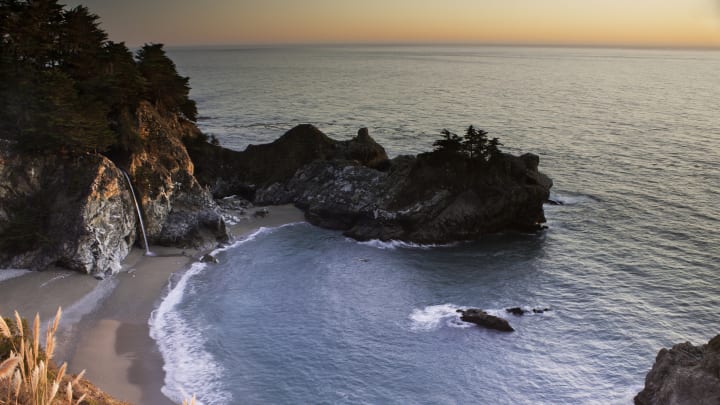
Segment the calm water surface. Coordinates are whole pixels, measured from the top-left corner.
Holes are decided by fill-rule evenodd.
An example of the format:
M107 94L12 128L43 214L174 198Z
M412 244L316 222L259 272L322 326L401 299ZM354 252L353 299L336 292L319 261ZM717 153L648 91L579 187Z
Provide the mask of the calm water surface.
M515 153L531 151L541 156L541 168L555 180L554 195L567 204L545 208L551 229L540 235L501 234L459 245L433 248L379 243L360 244L334 232L299 224L262 231L217 254L222 264L210 267L196 265L179 279L150 322L167 364L166 394L175 400L194 391L205 404L327 403L408 404L520 403L527 404L628 403L641 386L659 348L685 341L703 343L720 331L720 264L720 191L720 115L717 110L719 52L539 48L463 47L325 47L321 48L179 49L169 52L183 74L190 76L203 130L235 149L272 140L296 124L310 122L333 137L346 140L364 125L392 156L428 150L442 128L460 132L470 123L487 130ZM471 305L500 314L508 306L551 307L550 313L509 319L517 331L509 335L468 326L459 320L454 310Z

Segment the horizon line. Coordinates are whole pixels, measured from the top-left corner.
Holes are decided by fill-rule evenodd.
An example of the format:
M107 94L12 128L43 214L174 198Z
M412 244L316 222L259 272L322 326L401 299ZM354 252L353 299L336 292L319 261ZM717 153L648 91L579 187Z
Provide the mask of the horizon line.
M720 51L720 45L679 45L657 44L633 44L561 43L539 43L460 41L445 42L423 41L352 41L346 42L322 41L310 42L287 42L269 43L265 42L209 43L185 44L163 44L168 49L211 48L226 48L230 47L247 48L251 47L258 48L288 48L344 46L351 47L367 46L382 47L405 46L429 46L508 47L545 48L573 48L643 50L665 50L708 51ZM131 48L140 48L143 44L127 44ZM145 44L161 43L163 42L147 42Z

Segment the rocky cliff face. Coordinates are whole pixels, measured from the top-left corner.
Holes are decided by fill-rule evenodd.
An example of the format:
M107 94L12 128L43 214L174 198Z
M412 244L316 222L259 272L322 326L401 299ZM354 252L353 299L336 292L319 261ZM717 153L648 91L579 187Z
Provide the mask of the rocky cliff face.
M0 148L0 267L31 268L40 269L52 264L56 264L87 273L101 273L107 271L117 271L136 238L136 219L131 195L120 171L110 160L101 156L84 156L70 160L54 156L32 157L10 153L7 148Z
M142 103L137 112L137 127L141 145L129 156L127 170L134 183L146 217L145 225L150 243L173 246L199 246L206 241L227 240L225 226L210 192L200 185L194 176L195 167L182 140L198 136L199 131L195 125L174 115L161 115L148 103Z
M120 167L126 168L134 185L142 210L150 243L177 246L199 246L228 240L225 226L210 192L199 184L193 175L194 166L182 142L183 138L196 136L199 132L193 124L172 114L160 114L149 103L141 103L131 129L138 136L131 152L113 156L114 162L100 155L88 155L72 158L51 155L41 156L16 153L8 142L0 146L0 268L23 268L42 269L53 264L93 274L116 271L136 240L137 216L131 193Z
M294 176L297 170L314 161L346 160L356 162L364 166L381 169L387 164L388 158L384 149L369 136L367 129L361 129L357 136L347 141L336 141L328 137L312 125L298 125L272 143L259 145L251 145L244 151L233 151L201 141L197 143L197 137L186 138L189 153L196 165L196 175L200 182L209 186L216 198L232 195L240 195L253 200L255 191L271 184L286 181Z
M636 405L668 405L672 404L683 405L720 404L720 334L709 341L706 345L694 346L688 342L676 345L669 349L661 349L651 370L648 374L645 381L645 387L634 399Z

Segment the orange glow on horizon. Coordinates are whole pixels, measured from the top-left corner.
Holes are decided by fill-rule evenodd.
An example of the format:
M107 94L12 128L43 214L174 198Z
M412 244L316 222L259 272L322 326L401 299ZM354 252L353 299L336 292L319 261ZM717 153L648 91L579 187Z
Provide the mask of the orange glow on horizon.
M104 26L113 40L136 44L147 42L161 42L169 45L311 43L391 43L395 42L462 43L519 43L526 44L720 47L720 0L412 0L366 0L362 2L347 2L332 0L215 0L200 2L188 0L158 0L149 4L140 0L109 2L88 0L67 3L71 5L83 3L100 16Z

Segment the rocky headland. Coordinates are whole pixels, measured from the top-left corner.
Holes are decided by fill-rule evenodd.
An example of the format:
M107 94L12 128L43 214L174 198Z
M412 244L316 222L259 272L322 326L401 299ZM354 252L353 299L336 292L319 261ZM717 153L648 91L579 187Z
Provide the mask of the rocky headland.
M707 405L720 403L720 335L713 337L706 345L695 346L688 342L674 345L671 349L664 348L659 351L655 363L645 379L645 388L633 399L636 405L661 405L680 404Z
M356 239L400 240L426 244L475 239L485 234L507 230L536 231L544 224L543 204L548 198L552 181L538 170L539 157L528 153L518 157L503 153L489 163L478 167L460 157L437 151L414 156L400 156L390 160L383 147L374 141L365 128L348 141L333 140L311 125L296 126L273 143L249 146L245 151L232 151L210 143L195 125L178 114L165 113L142 101L134 115L132 130L138 135L131 148L121 152L70 157L17 153L7 141L0 150L0 232L2 236L1 267L41 269L53 264L92 274L115 272L133 244L142 245L132 194L122 171L129 175L142 212L149 244L185 247L208 247L229 239L217 199L237 194L257 205L295 204L305 212L308 221L318 226L339 230Z
M248 147L245 151L237 152L206 143L189 143L189 153L195 162L198 179L212 190L215 197L238 194L260 205L295 204L304 211L309 222L322 227L341 230L348 236L361 240L398 240L426 244L475 239L485 234L507 230L537 231L545 221L542 204L548 199L552 181L538 170L539 157L530 153L518 157L503 153L486 165L476 166L460 155L436 151L414 156L400 156L389 160L383 147L373 140L366 129L361 129L357 136L348 141L334 141L311 125L299 125L273 143Z

